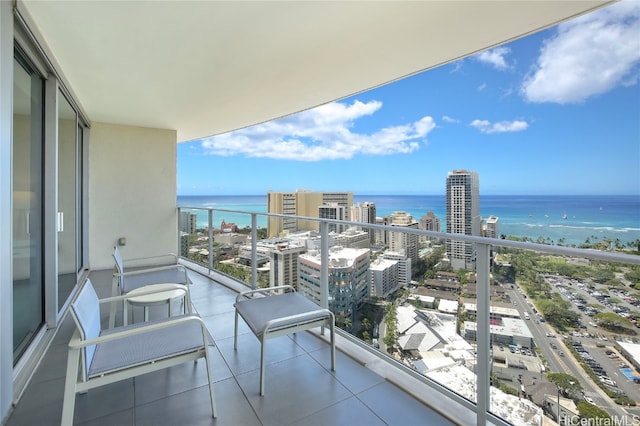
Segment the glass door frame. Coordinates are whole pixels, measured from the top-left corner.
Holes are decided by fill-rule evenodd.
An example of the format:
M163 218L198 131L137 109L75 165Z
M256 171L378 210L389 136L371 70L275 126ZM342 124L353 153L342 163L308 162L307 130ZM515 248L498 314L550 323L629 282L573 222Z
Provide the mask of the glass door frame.
M12 276L13 348L13 359L14 365L27 353L29 348L41 333L45 322L45 281L43 256L44 252L45 231L43 224L45 215L44 194L44 177L45 89L46 79L22 48L16 42L14 46L13 63L16 69L23 70L30 80L31 87L26 95L30 98L21 100L17 93L25 93L15 89L17 77L14 73L13 120L13 129L11 141L11 183L13 219L12 244L12 257L14 268ZM16 338L23 339L17 351ZM23 329L26 325L30 333L23 335ZM15 246L18 237L22 247ZM22 111L16 111L16 105L21 106ZM22 278L16 287L17 276ZM17 253L22 260L16 262ZM17 118L21 124L16 128ZM26 117L28 122L20 118Z

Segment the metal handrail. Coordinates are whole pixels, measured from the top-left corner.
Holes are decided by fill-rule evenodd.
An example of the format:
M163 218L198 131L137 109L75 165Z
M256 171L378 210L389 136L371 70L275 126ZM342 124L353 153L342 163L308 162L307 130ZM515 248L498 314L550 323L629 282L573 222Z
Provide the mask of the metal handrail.
M252 282L251 287L255 289L257 285L257 272L256 263L257 217L261 216L288 219L319 222L319 232L321 239L320 254L321 258L320 285L321 305L326 307L329 292L328 277L328 225L333 224L380 230L389 232L410 234L443 240L456 240L474 244L476 256L477 306L477 328L476 332L477 354L477 366L483 366L487 368L476 368L477 379L476 388L476 404L467 401L442 385L414 372L403 364L388 357L387 361L395 363L397 367L451 400L476 412L476 424L506 424L503 419L497 418L490 410L490 373L491 369L490 312L490 252L492 247L503 247L550 254L631 265L640 265L640 256L616 252L552 245L510 240L422 230L398 226L382 225L358 222L281 214L201 207L181 206L177 210L204 210L208 212L209 224L209 266L213 269L212 230L212 218L213 212L251 215ZM383 357L379 352L370 348L364 342L361 347L366 348L378 356ZM350 340L357 339L337 328L337 334L347 335Z

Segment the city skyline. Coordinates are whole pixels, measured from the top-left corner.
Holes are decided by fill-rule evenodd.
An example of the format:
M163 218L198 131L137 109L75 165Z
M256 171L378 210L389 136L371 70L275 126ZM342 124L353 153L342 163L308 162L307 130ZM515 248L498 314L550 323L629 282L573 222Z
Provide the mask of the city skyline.
M530 36L354 96L290 116L223 135L179 144L177 150L177 195L252 195L275 191L294 191L301 188L317 191L352 191L358 194L443 194L448 171L459 169L473 170L480 175L481 194L609 194L640 195L640 1L625 1Z

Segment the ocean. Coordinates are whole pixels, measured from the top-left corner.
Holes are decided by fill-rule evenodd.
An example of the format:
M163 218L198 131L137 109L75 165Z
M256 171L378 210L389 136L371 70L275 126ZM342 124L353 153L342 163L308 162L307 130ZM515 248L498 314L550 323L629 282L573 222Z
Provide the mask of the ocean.
M491 215L499 217L499 233L509 236L526 237L534 240L541 238L555 245L562 239L564 245L584 243L588 239L592 241L607 239L618 240L623 244L640 239L640 197L631 195L618 196L612 195L575 195L567 196L549 195L484 195L480 194L480 211L484 220ZM446 228L445 209L445 195L354 195L354 203L368 201L376 203L377 216L386 216L395 211L404 211L412 215L417 222L430 209L440 220L444 232ZM262 213L267 211L267 196L244 196L178 196L177 205L181 207L198 207L223 209ZM240 227L250 226L250 215L241 214L214 212L213 226L219 228L221 222L234 223ZM207 213L198 211L198 227L207 225ZM258 216L258 227L266 227L266 216Z

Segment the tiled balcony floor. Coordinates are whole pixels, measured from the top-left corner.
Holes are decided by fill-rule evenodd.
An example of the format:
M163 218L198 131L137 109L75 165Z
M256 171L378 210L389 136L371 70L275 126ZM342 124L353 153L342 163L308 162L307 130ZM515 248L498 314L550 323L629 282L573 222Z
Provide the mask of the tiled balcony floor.
M235 292L193 271L190 275L193 282L191 289L193 304L206 323L216 345L210 348L213 364L214 388L218 410L217 420L211 417L204 361L185 364L95 389L76 397L75 424L88 425L318 425L443 425L452 423L437 412L338 350L336 372L330 372L329 345L311 333L304 332L267 341L266 395L259 397L259 342L242 321L238 352L233 349L234 310ZM40 425L58 425L61 417L68 342L75 328L72 318L68 314L14 412L8 419L7 426ZM98 271L91 274L91 279L101 298L110 295L111 271Z

